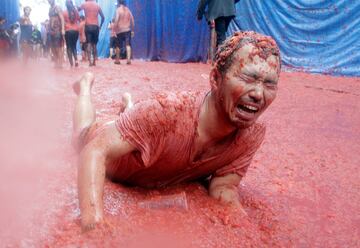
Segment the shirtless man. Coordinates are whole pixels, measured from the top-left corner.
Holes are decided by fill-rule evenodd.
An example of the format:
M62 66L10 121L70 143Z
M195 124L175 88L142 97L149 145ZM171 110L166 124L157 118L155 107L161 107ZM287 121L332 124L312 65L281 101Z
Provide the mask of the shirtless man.
M55 67L57 68L61 68L62 67L63 57L63 49L65 30L65 25L64 20L63 13L60 7L55 4L55 0L48 0L49 5L50 3L49 16L49 36L50 40L49 41L52 55L55 63Z
M120 50L122 46L122 44L125 44L126 48L126 52L127 64L131 64L131 48L130 43L131 39L134 35L134 19L132 14L128 7L126 7L125 2L124 0L118 0L118 7L116 11L115 19L114 26L115 24L116 36L117 36L116 43L116 58L114 63L116 64L120 64Z
M85 30L87 46L87 54L89 62L89 66L93 66L97 65L95 64L97 59L97 48L96 46L98 42L99 35L99 31L103 24L105 19L104 15L100 6L93 0L87 0L78 8L80 12L80 10L84 10L85 16ZM101 22L99 27L98 15L102 16L101 17ZM92 56L93 59L91 59L91 54Z
M276 97L280 68L280 56L278 47L272 38L252 32L238 32L224 42L217 52L214 65L210 73L211 90L207 93L185 93L159 94L154 98L135 104L132 108L129 94L124 97L127 108L116 120L104 123L95 121L95 110L91 102L91 90L94 78L90 72L84 75L74 88L78 95L74 115L74 138L80 151L78 174L78 188L82 229L86 231L104 223L103 200L103 191L105 175L110 179L128 185L133 185L150 188L165 186L188 181L210 178L209 195L240 210L242 209L238 197L238 186L265 135L265 126L255 122Z

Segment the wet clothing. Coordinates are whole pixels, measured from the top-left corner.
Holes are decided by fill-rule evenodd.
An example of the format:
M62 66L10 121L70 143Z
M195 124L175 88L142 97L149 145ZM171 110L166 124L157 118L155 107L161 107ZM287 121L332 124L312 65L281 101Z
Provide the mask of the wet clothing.
M200 0L198 4L197 15L199 20L205 14L207 21L212 21L218 18L219 17L235 17L236 14L235 3L239 1L240 0ZM206 7L207 7L207 11L205 12Z
M222 44L226 39L226 33L230 23L233 18L232 16L227 16L229 17L219 17L216 19L215 20L215 29L217 36L217 40L216 45L218 46Z
M65 32L65 37L67 53L69 59L69 63L73 66L73 57L76 62L77 60L77 51L76 47L78 38L79 36L79 32L75 30L69 30Z
M80 7L80 9L84 10L85 16L85 21L86 25L95 25L99 26L98 16L101 8L100 7L95 1L85 1Z
M95 25L85 25L85 29L86 43L94 44L96 45L98 41L99 35L99 26Z
M197 16L201 20L204 13L208 22L215 21L215 27L217 38L216 45L219 46L225 41L226 37L226 33L231 20L235 17L236 13L235 3L240 0L200 0L198 5ZM207 11L205 12L206 7L207 7Z
M118 16L118 20L116 24L115 22L115 28L116 34L127 32L133 30L134 30L134 20L133 16L131 12L126 6L122 5L116 9L116 15Z
M118 33L117 35L116 42L115 46L120 49L124 47L125 46L130 46L131 44L131 31L127 31L127 32Z
M61 20L59 14L62 13L61 8L57 6L55 6L50 8L49 13L49 22L50 20L49 29L49 39L50 47L55 48L63 46L62 28Z
M117 41L117 37L110 37L110 48L116 48Z
M236 131L213 146L201 153L195 154L195 139L197 135L197 125L201 106L204 100L204 94L194 93L172 93L170 94L159 94L155 98L135 104L133 108L127 110L115 121L115 125L124 139L137 148L137 150L120 158L111 166L107 166L107 176L113 180L126 184L147 187L161 187L187 181L191 181L209 176L221 176L233 173L244 176L253 157L263 140L265 133L265 127L261 124L255 124L245 130ZM105 129L109 123L103 124L98 123L91 126L82 136L85 144Z
M32 37L32 32L33 26L31 24L27 24L25 25L21 24L20 27L21 32L20 37L20 42L23 43L31 43Z
M79 23L80 19L79 14L77 10L74 10L75 17L73 22L70 19L69 13L68 11L64 11L63 14L65 25L65 31L73 30L75 31L79 31Z

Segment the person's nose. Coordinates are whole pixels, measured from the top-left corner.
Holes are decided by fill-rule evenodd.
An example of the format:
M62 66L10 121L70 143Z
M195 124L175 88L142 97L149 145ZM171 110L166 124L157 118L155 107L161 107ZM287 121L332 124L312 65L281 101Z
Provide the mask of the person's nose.
M253 85L253 89L249 92L249 96L256 102L258 102L262 100L263 98L264 92L264 88L262 83L261 82L257 82L257 83Z

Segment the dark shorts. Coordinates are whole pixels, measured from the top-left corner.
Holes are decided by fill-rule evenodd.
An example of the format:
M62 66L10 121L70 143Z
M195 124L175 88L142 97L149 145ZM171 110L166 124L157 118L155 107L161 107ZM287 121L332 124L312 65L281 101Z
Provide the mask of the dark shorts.
M116 46L116 41L117 37L110 37L110 48L115 48Z
M64 42L62 34L59 32L57 33L52 33L50 34L50 38L49 43L51 48L58 48L63 46L63 42Z
M81 49L82 51L86 51L86 47L87 43L85 42L80 42Z
M117 34L116 45L116 47L121 49L124 43L125 43L126 46L130 46L131 44L131 31L127 31L129 32L125 32L119 33Z
M95 46L98 42L99 34L99 27L96 25L85 25L85 30L86 42L91 44L95 44Z

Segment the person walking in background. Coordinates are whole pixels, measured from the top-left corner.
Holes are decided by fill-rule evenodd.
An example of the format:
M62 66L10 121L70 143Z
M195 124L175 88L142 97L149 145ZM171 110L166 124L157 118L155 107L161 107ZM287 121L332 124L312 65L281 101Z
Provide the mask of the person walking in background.
M235 3L236 3L240 0L200 0L198 4L197 15L198 20L200 21L205 13L206 20L210 23L215 22L215 29L217 37L216 42L216 48L220 45L225 41L226 37L226 33L231 20L235 17L236 13ZM205 12L206 7L207 11Z
M79 32L79 39L82 52L82 61L86 61L87 57L86 55L87 55L86 49L87 49L86 39L85 30L85 18L82 14L80 17Z
M73 67L75 61L75 67L78 67L77 51L76 48L77 41L79 37L79 23L80 19L79 14L77 10L74 6L72 0L66 0L66 6L67 10L63 12L64 19L65 23L65 38L67 50L67 54L69 61L71 67Z
M31 7L27 6L23 8L24 14L19 20L21 33L20 36L21 52L22 50L23 60L25 64L26 64L28 60L31 55L32 47L31 43L32 35L32 31L33 27L32 23L30 19Z
M104 15L100 6L93 0L88 0L82 4L78 9L80 10L84 10L85 16L85 29L87 48L87 54L89 62L89 66L95 66L96 64L95 65L97 58L97 48L96 46L98 42L99 35L99 31L103 24L105 19ZM101 23L99 27L99 23L98 18L99 14L101 18Z
M50 4L49 15L49 23L50 43L51 51L52 53L56 68L60 68L62 67L63 55L63 43L65 32L64 18L62 12L61 8L59 6L55 5L55 0L48 0L49 4Z
M41 33L38 28L37 25L34 25L33 28L31 41L32 49L32 54L34 59L39 59L41 55L41 50L42 44Z
M117 34L116 45L116 58L114 63L116 64L120 64L120 50L122 46L124 42L126 46L126 52L127 64L131 64L131 39L134 35L134 20L133 16L131 12L125 5L125 1L123 0L118 0L118 7L116 11L115 20L115 29Z
M109 22L108 28L110 31L110 43L109 45L110 49L109 58L111 58L113 57L116 46L116 41L117 37L116 34L115 27L114 23L115 19L114 17L110 23Z

